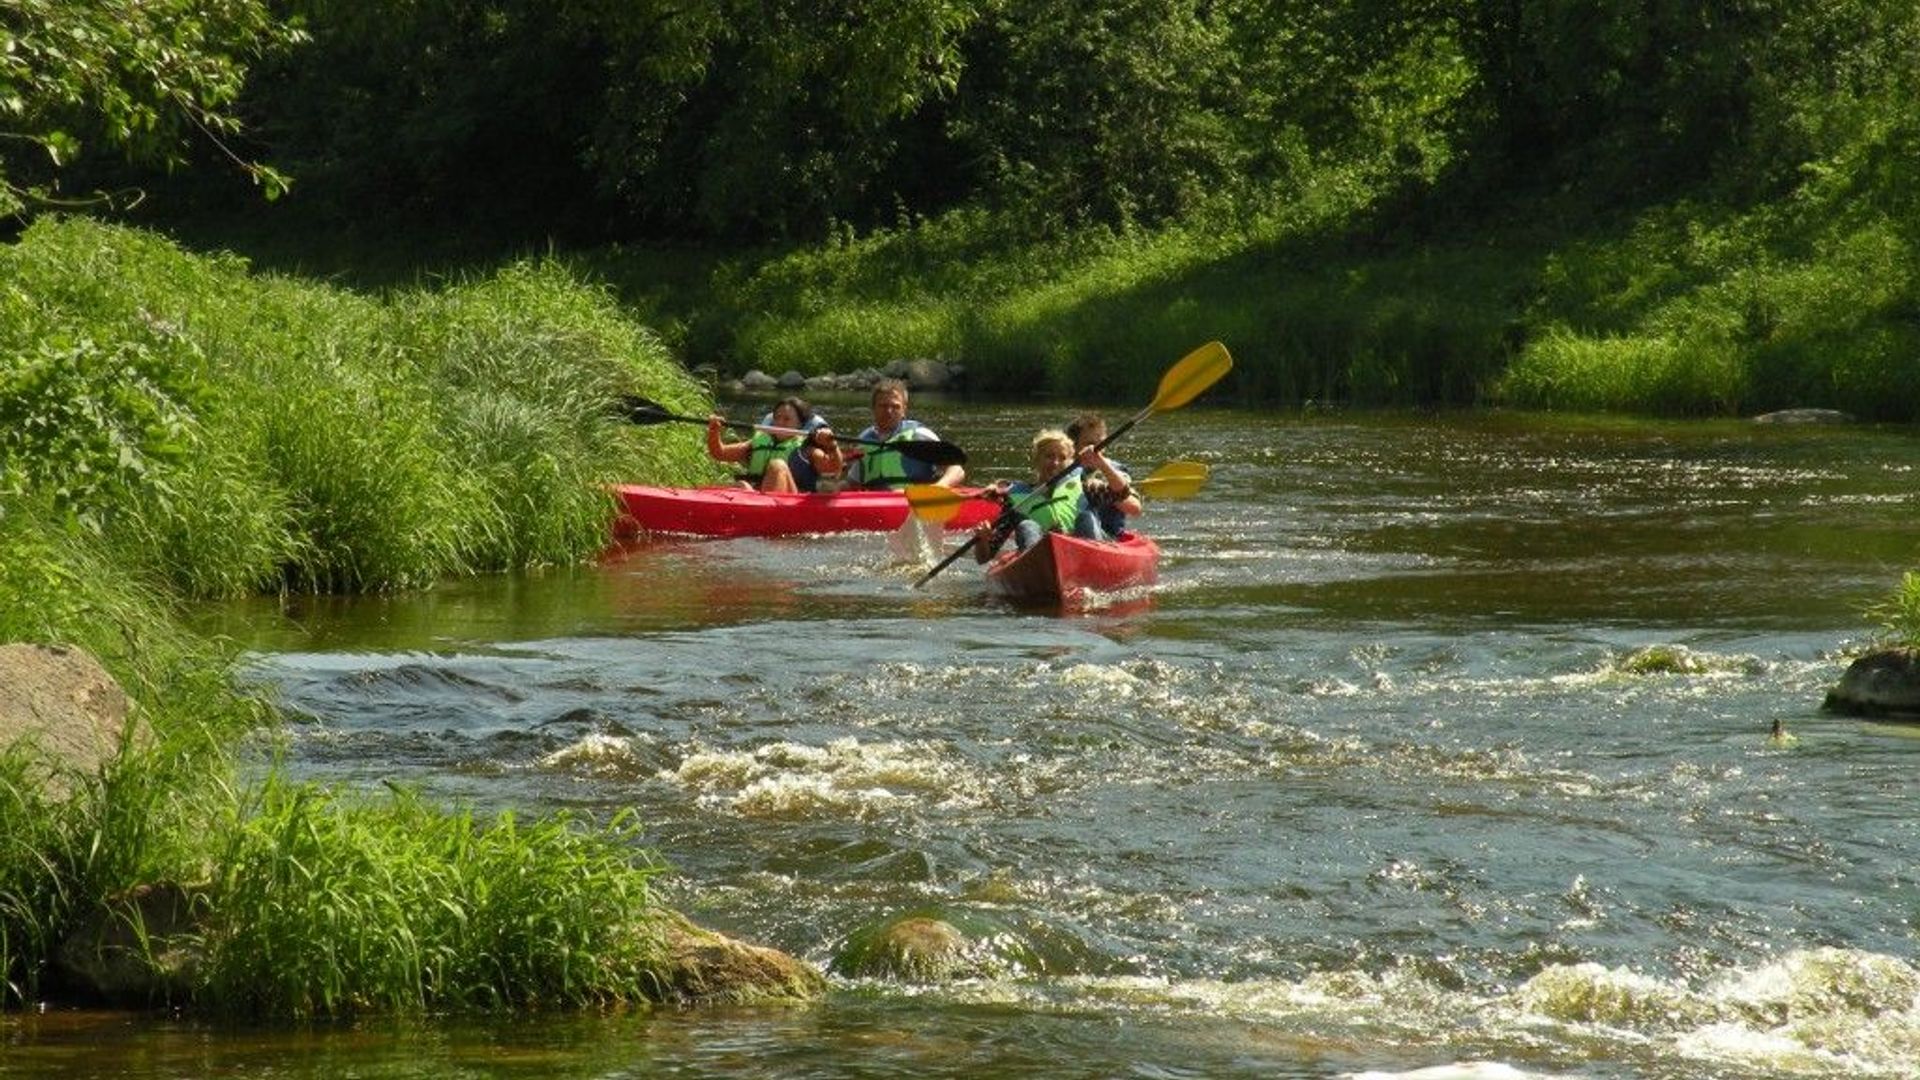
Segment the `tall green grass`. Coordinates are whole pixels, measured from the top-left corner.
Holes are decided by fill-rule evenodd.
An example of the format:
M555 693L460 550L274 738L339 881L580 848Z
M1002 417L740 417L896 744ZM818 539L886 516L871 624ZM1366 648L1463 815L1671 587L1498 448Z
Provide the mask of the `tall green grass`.
M626 318L605 290L583 284L554 261L514 264L487 278L373 297L292 279L252 274L239 258L195 256L154 235L77 219L41 219L0 260L0 368L0 411L16 432L59 431L59 439L0 438L0 475L11 490L54 490L132 564L151 566L189 595L223 595L258 589L371 589L420 586L446 574L572 561L599 549L613 509L604 485L615 480L691 481L711 474L697 440L620 424L608 406L624 390L695 408L702 394L652 335Z
M81 919L136 885L157 880L181 880L206 874L205 826L227 803L228 749L267 718L264 703L234 691L225 674L229 655L181 628L165 592L118 565L90 531L50 501L8 496L0 502L0 641L79 646L97 657L126 690L147 735L97 776L52 767L29 745L0 749L0 1005L32 999L43 973L48 953Z
M697 412L702 394L651 335L622 315L610 297L550 262L517 264L487 277L377 297L251 272L239 258L195 256L154 235L78 220L41 219L0 255L0 641L80 646L99 658L126 689L147 732L98 774L52 774L31 745L0 748L0 1008L36 1001L53 951L78 925L125 910L130 889L160 881L187 885L206 911L205 960L184 1004L268 1016L629 1001L657 990L659 948L647 882L659 869L638 846L631 821L596 829L563 817L528 824L433 810L411 796L355 801L267 777L251 795L236 782L231 752L271 720L271 706L233 687L229 649L182 629L179 600L259 589L366 589L423 585L444 574L578 560L606 542L612 479L690 480L710 471L697 438L621 424L609 405L630 390Z
M1322 400L1357 404L1469 403L1483 399L1511 351L1515 303L1545 252L1523 237L1502 246L1472 238L1431 244L1414 251L1344 244L1338 231L1398 190L1391 169L1346 166L1304 170L1299 186L1263 202L1227 199L1187 222L1158 230L1087 228L1035 240L1009 221L973 209L783 255L736 274L717 276L707 316L693 325L689 348L721 356L732 369L838 371L914 355L964 361L976 385L998 392L1050 391L1086 400L1145 398L1170 363L1201 342L1218 337L1234 351L1237 367L1217 393L1264 401Z
M637 827L628 819L591 831L561 816L525 825L510 815L482 824L468 812L441 812L405 791L379 800L352 801L318 789L270 784L228 831L217 854L200 1001L214 1010L279 1017L515 1007L560 1007L642 1001L659 996L663 944L648 882L661 869L631 843Z

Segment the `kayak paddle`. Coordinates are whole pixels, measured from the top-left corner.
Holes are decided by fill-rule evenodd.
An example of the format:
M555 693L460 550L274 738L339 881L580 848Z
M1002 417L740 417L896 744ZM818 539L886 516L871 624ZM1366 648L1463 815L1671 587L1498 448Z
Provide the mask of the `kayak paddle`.
M1197 494L1208 479L1210 469L1204 463L1189 461L1175 461L1162 466L1146 477L1130 481L1132 491L1158 499L1185 499ZM957 515L968 500L990 498L984 495L967 493L932 484L916 484L905 487L905 493L913 513L922 520L943 525Z
M940 440L901 440L885 442L834 433L835 442L875 447L885 446L898 451L902 456L923 462L937 468L966 464L966 454L958 445ZM684 422L706 425L707 418L675 413L656 402L636 395L627 394L620 398L621 413L628 422L640 425L652 425L669 422ZM808 433L795 429L723 419L725 426L736 429L762 431L778 436L800 436Z
M1113 430L1092 449L1100 451L1142 420L1157 412L1180 408L1220 379L1232 366L1231 355L1222 343L1214 341L1193 350L1164 373L1152 401L1141 411ZM915 588L920 588L974 546L974 538L968 538L913 584ZM1009 505L1002 510L993 523L996 537L1009 532L1018 515ZM1049 490L1079 466L1073 465L1048 478L1042 486Z

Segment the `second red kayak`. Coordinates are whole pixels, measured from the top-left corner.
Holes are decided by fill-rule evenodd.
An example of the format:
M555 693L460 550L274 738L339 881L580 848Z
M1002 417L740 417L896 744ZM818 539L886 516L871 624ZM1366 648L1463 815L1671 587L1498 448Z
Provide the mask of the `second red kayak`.
M645 532L728 538L780 536L859 531L889 532L899 528L911 515L903 492L878 490L798 494L768 493L733 487L670 488L645 485L616 485L614 491L624 511L614 525L616 536L626 538ZM968 531L979 523L993 520L1001 507L986 499L968 499L945 528ZM979 489L959 489L969 494Z
M1025 551L1000 553L989 565L986 576L990 592L1016 599L1069 603L1078 602L1088 591L1107 593L1153 584L1157 579L1158 547L1151 539L1129 532L1116 542L1094 542L1055 532L1044 535L1041 541Z

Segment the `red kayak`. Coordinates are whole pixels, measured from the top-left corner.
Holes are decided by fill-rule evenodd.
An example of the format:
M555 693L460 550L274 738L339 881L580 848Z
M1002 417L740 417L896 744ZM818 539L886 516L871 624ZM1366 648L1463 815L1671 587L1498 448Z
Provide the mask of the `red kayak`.
M898 529L911 514L903 492L880 490L798 494L768 493L733 487L672 488L641 485L616 485L614 489L624 509L614 528L616 537L628 538L641 533L667 533L727 538L780 536L857 531L888 532ZM968 499L945 528L971 530L976 524L993 520L1001 506L986 499ZM958 489L970 495L980 489Z
M1045 534L1041 542L1023 552L1003 552L989 564L986 576L990 592L1015 599L1075 603L1089 591L1106 593L1153 584L1157 579L1158 547L1152 540L1135 533L1125 533L1117 542L1098 542L1079 539L1057 532Z

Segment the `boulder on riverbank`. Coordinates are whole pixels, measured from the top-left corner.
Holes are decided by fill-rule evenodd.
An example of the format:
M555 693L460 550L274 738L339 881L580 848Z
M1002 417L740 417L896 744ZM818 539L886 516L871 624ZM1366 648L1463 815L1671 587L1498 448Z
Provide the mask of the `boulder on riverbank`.
M1920 720L1920 650L1906 647L1890 647L1875 650L1860 657L1851 664L1837 685L1829 691L1823 703L1823 709L1848 715Z
M50 794L64 796L69 776L96 774L119 753L127 739L141 746L151 739L143 720L134 715L130 700L112 675L90 654L76 647L17 644L0 645L0 749L28 747L46 762L41 780Z

